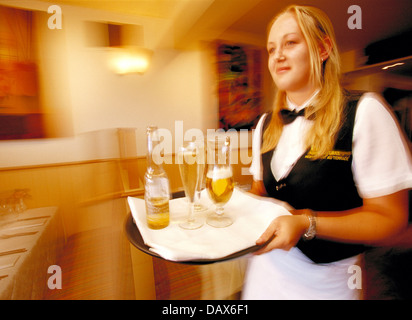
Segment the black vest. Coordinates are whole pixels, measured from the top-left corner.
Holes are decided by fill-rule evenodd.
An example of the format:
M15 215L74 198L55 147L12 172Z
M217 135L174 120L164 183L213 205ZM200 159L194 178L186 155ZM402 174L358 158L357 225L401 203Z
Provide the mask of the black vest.
M362 206L363 202L358 193L354 182L351 168L352 160L352 137L357 104L359 96L347 97L343 124L333 150L323 159L313 160L309 149L300 157L286 178L277 181L273 175L270 165L274 150L262 154L263 174L263 180L267 193L271 197L287 202L296 209L303 209L307 208L317 211L342 211ZM307 241L300 240L296 246L315 263L328 263L350 257L362 252L367 248L362 245L349 244L319 239ZM265 120L263 131L269 122L271 114Z

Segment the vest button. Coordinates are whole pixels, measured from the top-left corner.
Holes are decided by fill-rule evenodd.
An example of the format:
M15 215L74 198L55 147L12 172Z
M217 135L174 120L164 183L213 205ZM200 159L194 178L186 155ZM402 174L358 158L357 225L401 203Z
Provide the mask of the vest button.
M285 185L287 184L283 183L276 186L276 191L278 191L283 188L287 186Z

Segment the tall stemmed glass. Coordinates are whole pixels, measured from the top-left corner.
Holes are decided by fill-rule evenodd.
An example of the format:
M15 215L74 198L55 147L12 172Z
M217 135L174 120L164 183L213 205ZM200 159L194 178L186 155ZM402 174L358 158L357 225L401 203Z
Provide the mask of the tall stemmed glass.
M203 140L200 140L202 141L196 143L201 153L202 156L203 154L204 161L198 161L198 180L196 188L195 199L195 212L201 212L207 210L207 207L201 203L201 193L204 188L205 190L205 176L206 158L205 160L206 153L205 148L205 144Z
M209 215L206 221L209 225L219 228L227 227L233 223L233 220L229 217L224 215L224 206L230 199L232 195L234 186L233 173L230 161L230 138L226 136L223 142L221 138L217 137L213 140L208 140L208 155L206 181L206 186L209 196L216 206L216 210L214 214Z
M199 228L203 225L203 221L198 218L194 216L194 204L196 188L198 183L199 171L199 164L204 163L204 149L200 148L195 142L185 142L178 152L178 160L181 178L185 193L186 197L189 202L189 214L187 220L179 224L180 227L191 230Z

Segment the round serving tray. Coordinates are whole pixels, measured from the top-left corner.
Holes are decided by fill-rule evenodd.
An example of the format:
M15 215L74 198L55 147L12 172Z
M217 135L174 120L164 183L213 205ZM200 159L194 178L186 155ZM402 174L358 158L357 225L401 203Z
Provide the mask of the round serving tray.
M128 238L131 243L137 248L143 252L152 256L165 260L164 258L152 251L150 249L144 242L142 237L137 227L133 221L132 213L129 213L126 219L125 224L125 230ZM217 259L199 259L187 261L170 261L173 262L185 264L192 264L197 265L204 264L208 264L225 261L241 257L247 254L257 251L261 247L256 245L249 248L242 250L221 258Z

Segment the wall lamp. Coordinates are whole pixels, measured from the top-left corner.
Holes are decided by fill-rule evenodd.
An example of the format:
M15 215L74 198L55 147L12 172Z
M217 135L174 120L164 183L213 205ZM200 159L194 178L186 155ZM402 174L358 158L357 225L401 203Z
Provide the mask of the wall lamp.
M112 71L116 73L121 75L130 74L139 74L141 75L145 73L149 67L153 53L153 51L149 49L141 47L132 46L125 47L111 48L109 58L109 66Z
M144 47L144 27L140 25L122 24L118 24L108 23L108 33L110 52L108 61L110 69L115 73L123 75L128 74L144 74L149 67L153 53L153 51Z

